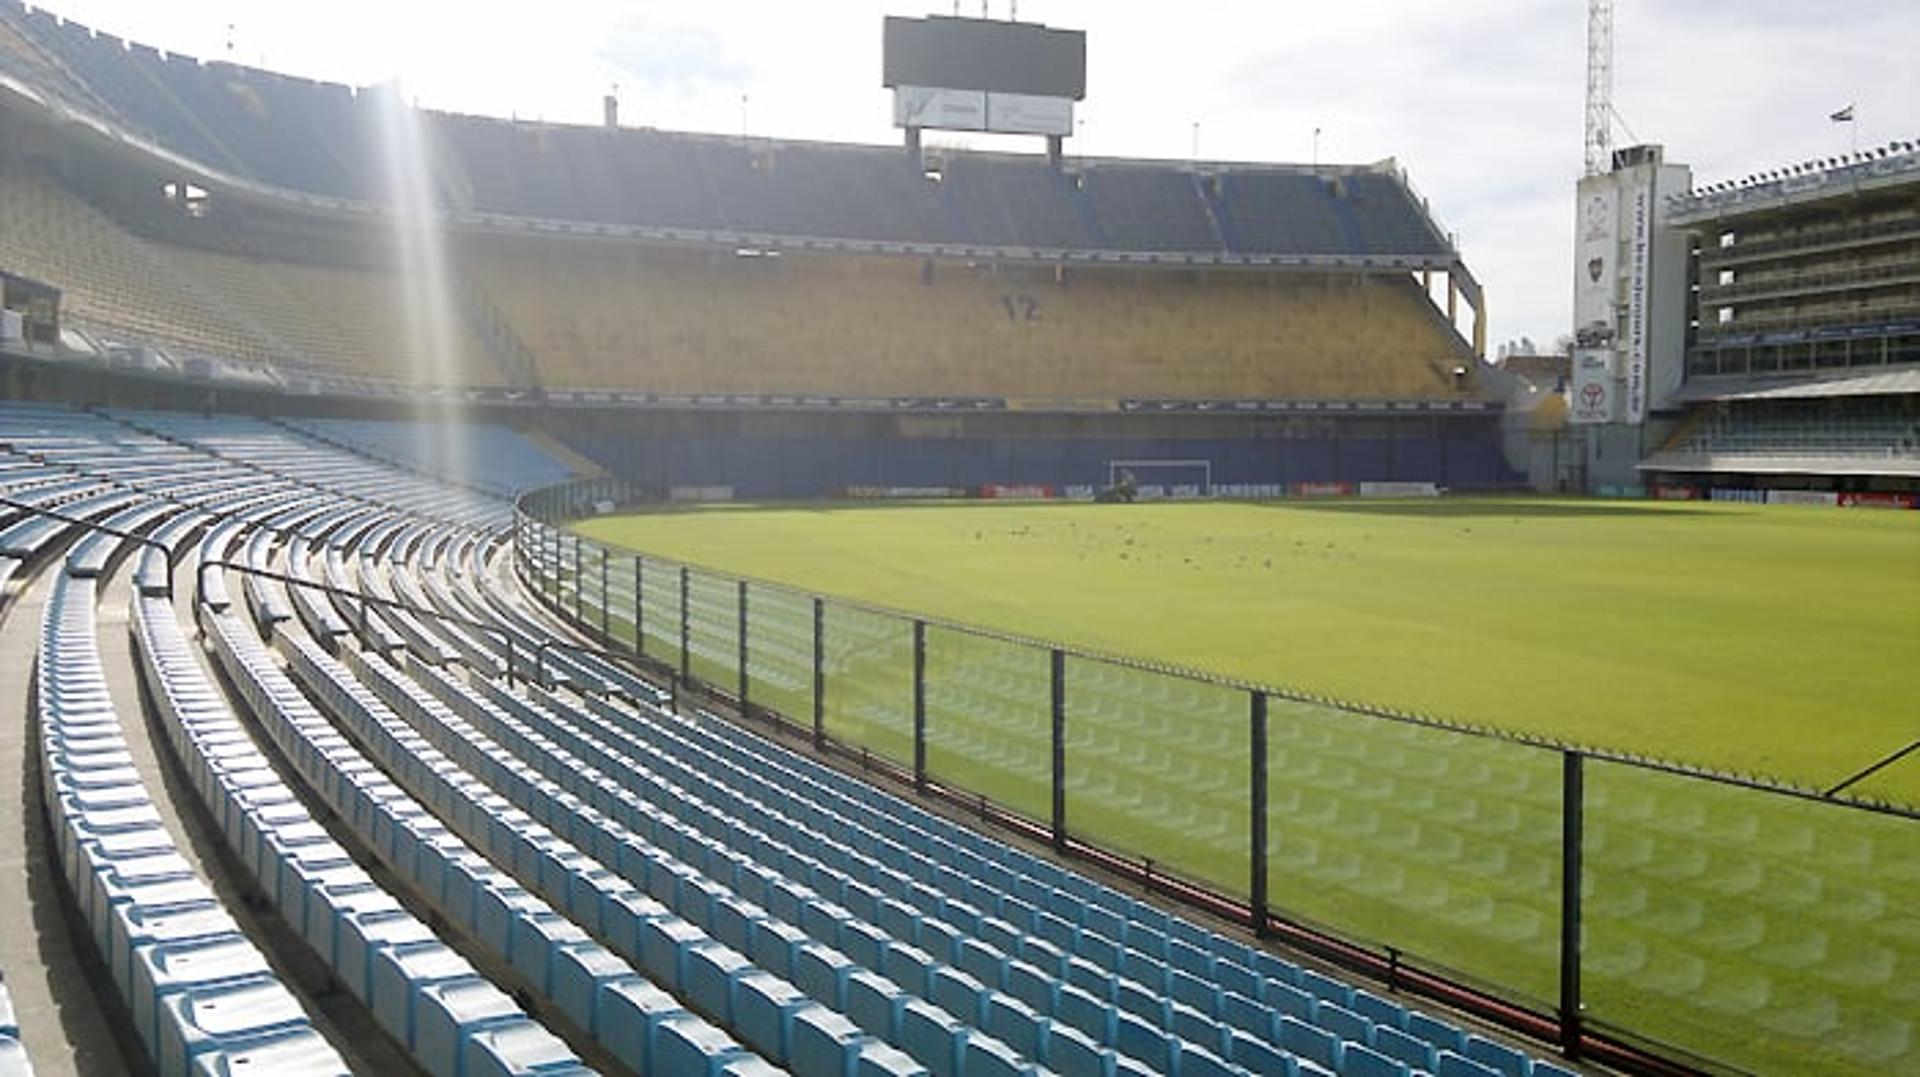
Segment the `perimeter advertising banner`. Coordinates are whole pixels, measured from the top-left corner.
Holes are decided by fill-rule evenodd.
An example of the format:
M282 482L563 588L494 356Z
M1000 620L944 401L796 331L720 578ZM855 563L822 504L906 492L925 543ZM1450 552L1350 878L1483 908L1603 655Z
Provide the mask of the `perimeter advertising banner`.
M1576 228L1576 270L1574 304L1576 334L1579 339L1597 344L1613 340L1617 332L1615 305L1618 272L1619 230L1617 191L1613 175L1601 175L1585 178L1579 183Z
M1615 376L1615 354L1611 349L1601 348L1575 349L1572 359L1572 376L1569 388L1569 422L1577 424L1592 424L1616 422L1621 418L1619 385Z
M1644 421L1647 408L1647 379L1650 326L1649 296L1652 249L1654 168L1642 167L1623 174L1621 196L1626 238L1627 307L1624 420L1633 425Z

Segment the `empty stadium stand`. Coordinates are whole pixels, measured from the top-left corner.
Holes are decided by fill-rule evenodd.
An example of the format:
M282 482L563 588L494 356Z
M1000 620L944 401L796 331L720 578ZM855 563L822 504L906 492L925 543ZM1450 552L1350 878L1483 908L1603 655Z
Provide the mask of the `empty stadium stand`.
M528 343L548 388L633 389L669 394L734 393L995 396L1041 400L1139 396L1242 399L1436 400L1472 398L1477 388L1451 371L1473 363L1468 347L1438 319L1411 279L1179 274L1086 268L1057 273L897 258L794 254L771 259L558 239L542 241L474 236L462 242L465 261Z
M0 71L35 97L6 97L0 114L30 136L0 157L0 197L25 224L0 239L0 266L62 290L66 315L118 343L158 345L175 355L270 365L282 386L307 392L302 372L387 385L705 394L997 397L1056 408L1119 398L1476 401L1474 348L1451 323L1459 294L1478 310L1478 285L1395 166L1276 166L1086 159L1056 167L1040 156L937 150L918 160L895 148L527 123L429 112L418 116L429 194L452 226L445 238L449 355L423 354L412 286L422 275L398 271L387 214L384 94L159 52L10 1L0 5ZM76 115L127 139L109 155L66 131ZM1423 286L1437 273L1449 291L1440 303Z
M633 1072L757 1074L1157 1073L1558 1074L1556 1065L1205 929L723 726L666 713L658 689L588 653L546 654L538 664L552 688L528 683L536 645L556 630L502 588L508 503L426 478L408 426L0 407L0 480L7 496L152 535L147 549L16 510L0 534L11 575L56 574L46 592L40 705L49 810L74 833L63 865L89 932L71 942L130 974L100 988L125 993L136 1040L163 1073L346 1072L324 1033L347 1005L430 1074L562 1074L588 1063ZM138 702L105 695L94 607L118 572L131 572L134 654L177 784L214 823L247 886L346 991L322 1026L312 1025L176 854L145 804L161 792L129 778L113 730L136 717ZM480 433L503 476L550 477L555 464L526 440ZM189 644L188 620L204 624L218 677ZM263 570L341 588L326 594L257 575ZM358 594L416 607L362 611ZM63 563L47 555L78 537Z
M1642 463L1643 470L1674 473L1738 473L1920 477L1920 394L1727 402L1703 412L1700 421L1678 432L1674 441Z

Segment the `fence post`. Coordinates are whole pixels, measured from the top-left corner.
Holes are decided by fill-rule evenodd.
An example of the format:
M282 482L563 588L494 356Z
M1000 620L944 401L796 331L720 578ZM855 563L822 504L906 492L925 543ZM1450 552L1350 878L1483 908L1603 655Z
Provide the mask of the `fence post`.
M608 556L607 550L603 547L599 552L601 624L601 637L603 645L611 642L610 629L610 615Z
M559 591L559 544L557 531L549 525L543 525L547 554L543 568L548 582L547 590L550 595L552 604L557 612Z
M644 588L643 557L636 555L633 561L633 582L634 604L633 610L634 644L634 652L636 656L645 657L644 640Z
M748 620L749 612L748 583L744 578L737 582L737 693L741 718L746 719L749 707L748 640Z
M1050 654L1051 779L1051 838L1054 849L1059 852L1065 852L1067 840L1065 651L1055 647Z
M679 607L679 621L680 678L684 682L690 681L690 598L689 593L690 569L682 564L679 573L680 598Z
M1582 887L1584 824L1584 755L1577 750L1563 751L1563 827L1559 1006L1561 1044L1564 1053L1571 1058L1579 1056L1582 1036L1581 967Z
M1258 937L1266 936L1268 929L1268 835L1267 821L1268 785L1268 695L1257 689L1250 692L1250 872L1249 903L1253 929Z
M813 738L816 749L823 747L825 738L825 718L824 707L825 685L824 654L824 600L816 595L812 601L813 684L812 689L812 716Z
M926 624L917 618L913 623L913 767L915 788L918 792L925 793L927 781L926 761L925 650Z
M572 570L575 595L574 600L574 622L579 623L584 622L584 590L583 561L581 547L581 538L577 532L572 534Z

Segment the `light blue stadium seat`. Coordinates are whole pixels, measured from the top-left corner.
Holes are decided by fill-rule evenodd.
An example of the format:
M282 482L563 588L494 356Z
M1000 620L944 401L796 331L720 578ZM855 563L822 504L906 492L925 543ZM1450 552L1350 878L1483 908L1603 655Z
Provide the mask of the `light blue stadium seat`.
M680 980L684 996L695 1009L710 1016L718 1023L726 1024L731 1022L734 981L737 977L753 967L745 956L711 939L685 947L682 952Z
M198 1077L345 1077L349 1071L343 1066L339 1055L325 1039L310 1029L250 1040L243 1044L206 1051L195 1056L192 1072ZM0 1073L7 1072L0 1064Z
M595 1027L605 1030L601 1035L601 1042L625 1065L641 1073L661 1072L652 1068L651 1056L655 1031L661 1020L684 1011L669 994L654 985L638 978L606 983L596 1000Z
M369 882L340 888L321 886L308 904L303 937L330 967L339 970L338 930L344 917L399 912L401 907L396 899L386 891Z
M1377 1026L1386 1026L1396 1029L1404 1029L1406 1020L1406 1009L1398 1004L1359 987L1353 990L1351 1009Z
M1323 1002L1314 1009L1314 1023L1342 1040L1370 1045L1373 1032L1372 1023L1350 1010L1336 1004Z
M930 1001L966 1024L977 1026L981 1023L984 989L976 979L956 969L944 966L932 970L930 977Z
M1436 1051L1432 1044L1394 1027L1375 1025L1373 1046L1375 1050L1404 1063L1411 1068L1432 1071L1436 1064L1435 1057Z
M1121 980L1114 984L1114 1005L1122 1012L1136 1016L1157 1028L1164 1028L1168 1021L1167 1001L1164 995L1147 989L1130 981Z
M1300 973L1300 987L1321 1001L1334 1003L1344 1008L1350 1005L1354 988L1348 983L1310 969L1303 969Z
M1078 1030L1098 1042L1107 1043L1113 1035L1114 1008L1110 1004L1098 999L1081 989L1070 985L1061 985L1056 990L1054 1013L1054 1021Z
M597 1023L597 1005L602 992L612 983L636 978L629 964L613 952L595 943L564 945L555 950L551 965L551 996L555 1005L577 1025L598 1035L602 1031Z
M1171 1069L1170 1049L1176 1044L1156 1025L1132 1013L1118 1010L1114 1015L1112 1045L1116 1051L1143 1062L1157 1070Z
M1295 1059L1265 1040L1234 1029L1227 1036L1228 1059L1232 1062L1261 1077L1293 1077L1299 1068Z
M1032 1071L1013 1050L997 1040L979 1037L970 1037L966 1044L963 1059L962 1072L969 1077L1023 1077Z
M430 984L475 980L473 969L467 961L438 940L381 948L370 955L371 992L368 1003L379 1023L400 1043L413 1043L415 1038L415 1014L420 991Z
M838 946L848 959L866 968L877 968L882 965L884 955L891 943L887 934L878 927L853 920L849 920L840 924Z
M1500 1072L1492 1067L1448 1050L1438 1052L1435 1077L1500 1077Z
M357 999L371 998L372 955L389 946L434 941L436 936L408 912L394 910L342 914L336 927L337 973Z
M864 1038L860 1030L845 1016L821 1006L801 1011L793 1016L788 1066L796 1077L844 1077L850 1068L852 1059Z
M239 930L235 920L222 908L212 901L181 906L124 905L113 910L108 958L115 983L123 993L130 987L134 953L141 948L166 943L176 943L234 934ZM0 1033L4 1033L4 1021L0 1021Z
M1468 1058L1494 1069L1505 1077L1528 1077L1531 1063L1527 1055L1505 1044L1490 1040L1475 1034L1468 1034L1465 1053Z
M894 1034L897 1009L907 997L889 980L878 974L862 969L855 969L846 979L842 1012L863 1029L875 1036L889 1037Z
M775 1063L784 1063L787 1057L790 1023L793 1014L808 1006L816 1005L791 984L768 973L756 970L741 975L735 983L731 1026L747 1046Z
M929 1073L926 1068L904 1052L885 1043L869 1041L862 1048L855 1060L853 1077L924 1077Z
M825 1005L837 1007L841 1004L846 978L856 967L837 951L811 941L801 946L794 952L791 981L804 993Z
M1209 1049L1184 1042L1177 1047L1175 1071L1182 1077L1237 1077L1239 1071L1236 1066Z
M308 1027L306 1017L298 1001L277 980L261 979L236 984L183 991L165 999L159 1023L160 1036L155 1061L162 1075L186 1075L198 1055L266 1036L298 1032Z
M461 1077L463 1052L466 1041L484 1028L527 1021L511 999L487 982L474 979L426 985L417 995L414 1017L415 1036L411 1046L413 1056L433 1077Z
M138 952L133 963L132 1011L136 1030L150 1051L159 1047L159 1013L169 997L179 993L263 978L271 974L264 957L241 935L152 946Z
M740 1054L724 1062L716 1072L717 1077L783 1077L785 1071L756 1055L750 1054Z
M1343 1045L1341 1059L1343 1077L1407 1077L1409 1069L1403 1062L1358 1043L1350 1041Z
M1417 1011L1408 1011L1406 1029L1409 1034L1428 1043L1437 1050L1447 1050L1459 1054L1464 1054L1466 1038L1464 1031L1457 1026L1442 1020Z
M754 923L750 932L750 943L748 951L755 964L778 976L790 978L793 955L798 947L808 942L804 933L789 924L775 920L762 920Z
M462 1051L462 1070L464 1077L584 1077L593 1073L576 1058L563 1042L545 1029L530 1022L519 1021L492 1028L483 1028L467 1040Z
M1023 1056L1037 1056L1040 1052L1040 1040L1047 1023L1046 1019L1033 1009L1014 997L1000 992L990 992L984 1003L984 1031L1001 1041Z
M639 924L637 930L642 971L651 979L670 990L679 990L680 984L681 955L685 946L706 940L706 936L697 928L683 920L673 919L661 919Z
M968 1034L964 1025L937 1007L921 999L907 999L900 1009L898 1039L900 1044L916 1058L923 1060L935 1077L952 1077L962 1072L964 1044Z
M1280 1046L1289 1052L1336 1072L1340 1069L1341 1041L1330 1033L1291 1016L1281 1016L1277 1022Z
M741 1053L740 1048L721 1030L685 1011L660 1020L654 1029L652 1059L653 1069L647 1072L666 1074L684 1074L700 1077L716 1073L725 1063Z
M1311 1022L1316 1008L1316 999L1304 990L1275 981L1265 981L1262 1000L1277 1013L1296 1018L1304 1022Z

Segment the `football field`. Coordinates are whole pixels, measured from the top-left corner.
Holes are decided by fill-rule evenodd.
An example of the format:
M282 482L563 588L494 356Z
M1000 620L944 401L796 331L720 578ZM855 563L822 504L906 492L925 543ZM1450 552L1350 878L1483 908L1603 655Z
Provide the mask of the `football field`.
M640 620L650 656L678 663L682 612L693 675L731 691L739 676L738 576L798 589L748 584L748 676L753 699L805 721L812 710L812 609L803 592L824 594L825 723L832 736L903 762L912 759L910 622L855 603L926 616L926 759L931 776L1044 820L1050 811L1050 674L1047 651L941 621L1578 745L1825 788L1920 737L1910 682L1920 654L1920 514L1722 505L1454 499L1405 502L725 506L586 520L577 529L608 547L607 625L623 641ZM1584 979L1588 1017L1763 1072L1920 1072L1920 822L1592 760L1585 771ZM1549 750L1275 698L1269 715L1268 891L1273 908L1551 1007L1558 975L1563 805L1560 754ZM1243 690L1075 656L1064 663L1068 829L1244 896L1249 891L1247 699ZM1870 798L1920 802L1920 759L1910 757L1854 787ZM583 573L580 600L598 618L599 581ZM646 551L637 617L630 552Z
M587 521L579 529L594 539L726 572L1080 648L1173 663L1262 684L1825 788L1920 736L1911 674L1920 668L1920 514L1701 504L1448 500L1250 504L998 505L962 504L693 509ZM1868 781L1861 791L1920 803L1920 758Z

